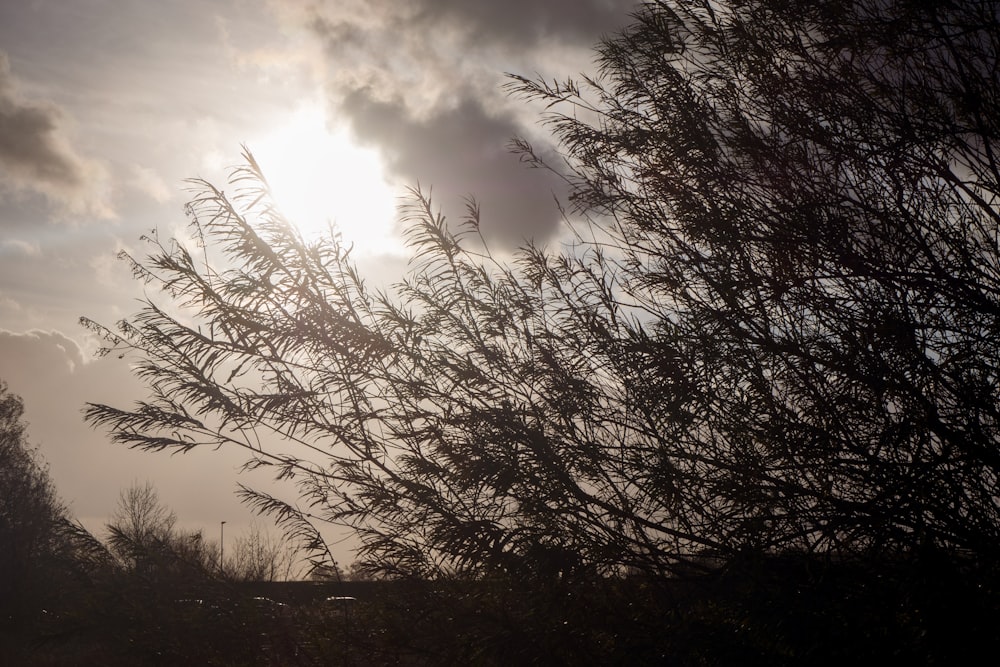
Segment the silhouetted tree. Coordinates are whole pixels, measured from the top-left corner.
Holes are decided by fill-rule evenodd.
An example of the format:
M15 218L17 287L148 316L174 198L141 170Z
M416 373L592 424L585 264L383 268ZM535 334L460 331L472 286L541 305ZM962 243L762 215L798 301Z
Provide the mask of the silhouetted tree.
M307 508L245 488L244 497L322 554L324 544L313 521L345 525L356 531L367 568L383 574L516 573L547 580L626 571L659 574L748 553L801 549L839 556L897 553L936 547L994 557L1000 544L998 418L1000 370L1000 171L997 160L1000 31L996 3L750 1L727 3L674 0L644 4L632 27L599 47L599 76L576 84L513 79L513 91L549 105L546 120L561 144L574 194L565 223L574 240L558 251L529 245L505 262L479 234L479 212L473 203L460 225L449 225L419 190L404 208L413 269L392 292L371 291L336 238L308 244L269 202L265 178L251 156L233 173L231 196L201 180L189 206L193 243L151 237L148 259L127 258L137 278L163 289L169 308L152 300L115 331L84 321L108 340L108 350L131 355L152 396L130 410L91 404L87 418L132 448L185 451L200 446L242 446L253 465L296 480ZM525 160L544 167L525 142L516 142Z
M518 91L575 111L548 117L553 130L571 154L580 206L606 216L592 272L621 286L613 297L643 322L617 335L607 359L636 396L629 418L637 431L655 435L642 488L659 488L674 522L728 549L800 549L842 553L899 551L932 545L992 556L998 548L997 459L998 232L997 93L998 6L993 2L928 4L915 2L798 3L765 1L726 4L661 1L647 8L638 26L600 48L603 82L593 85L591 105L573 87L519 80Z
M58 497L47 471L38 454L29 444L23 419L23 404L19 396L9 393L6 383L0 381L0 624L23 622L26 615L34 615L51 602L51 590L47 584L59 556L67 552L65 509Z
M143 484L135 483L121 492L117 506L106 527L108 532L107 545L124 572L138 575L150 583L162 583L168 586L189 580L195 583L209 579L218 569L218 551L216 546L206 544L200 531L184 531L176 528L176 514L162 503L154 486L148 481ZM173 596L177 591L169 591Z
M176 515L160 501L155 487L148 481L144 485L134 484L121 492L116 508L107 525L109 547L127 569L139 569L143 560L160 546L168 543L174 538Z
M297 572L297 555L293 544L265 531L259 526L255 524L250 527L249 531L235 539L232 549L226 552L230 554L223 566L226 576L235 580L263 582L284 581L292 579Z

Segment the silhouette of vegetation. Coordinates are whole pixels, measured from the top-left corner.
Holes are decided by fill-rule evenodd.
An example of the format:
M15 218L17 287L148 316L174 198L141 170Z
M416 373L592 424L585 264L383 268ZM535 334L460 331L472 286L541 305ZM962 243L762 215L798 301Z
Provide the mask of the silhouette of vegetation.
M7 665L163 665L189 661L206 665L331 664L323 657L304 663L296 657L313 643L310 637L319 634L316 624L324 623L324 632L337 632L344 619L323 613L324 588L297 594L296 607L262 597L260 578L243 585L233 575L277 574L292 552L278 547L258 529L236 542L233 571L218 569L218 547L205 543L198 534L177 530L175 515L161 503L152 485L135 485L123 491L118 509L109 523L107 545L99 541L78 524L70 521L36 453L27 446L21 401L0 383L0 544L3 556L0 632L0 663ZM280 587L273 592L291 595Z
M0 625L2 634L16 632L34 620L34 597L40 594L49 599L56 592L44 584L56 553L62 550L60 525L64 520L65 511L57 496L46 469L27 440L23 418L23 405L20 398L10 393L5 383L0 382Z
M955 647L934 644L952 624L934 611L943 601L983 612L963 628L975 638L996 615L992 567L1000 547L998 428L1000 337L1000 168L997 161L1000 28L996 3L843 2L817 4L776 0L724 3L666 0L643 5L632 27L598 47L599 76L561 83L512 77L511 91L543 105L566 164L555 165L574 188L564 227L573 240L557 250L528 244L511 255L491 249L474 202L458 224L447 223L426 193L415 189L402 210L413 258L409 274L390 291L369 289L337 238L308 243L269 201L266 178L250 153L233 173L229 195L207 181L193 181L190 243L150 236L148 258L125 256L138 279L162 290L115 330L83 320L108 341L104 352L131 356L150 396L130 409L90 404L86 417L122 444L152 451L241 446L253 466L296 481L300 503L244 488L245 501L272 516L321 563L330 559L318 525L346 526L356 532L363 571L386 578L479 581L414 616L384 605L384 625L406 642L422 627L430 644L399 647L417 663L431 653L488 664L533 660L619 659L618 646L633 646L643 662L746 658L772 664L907 645L918 653L943 655ZM604 631L584 613L584 600L613 619ZM526 163L547 167L526 142L514 140Z
M19 397L9 393L5 383L0 383L0 606L3 621L19 620L24 611L24 592L45 570L39 563L58 547L54 544L55 528L62 518L64 511L45 469L26 439L23 417L23 405Z
M42 635L54 616L75 614L80 611L77 604L90 588L90 575L102 558L102 549L79 524L72 522L56 491L41 457L28 441L21 398L9 392L7 384L0 380L0 663L17 665L16 653L6 649L19 645L21 637Z

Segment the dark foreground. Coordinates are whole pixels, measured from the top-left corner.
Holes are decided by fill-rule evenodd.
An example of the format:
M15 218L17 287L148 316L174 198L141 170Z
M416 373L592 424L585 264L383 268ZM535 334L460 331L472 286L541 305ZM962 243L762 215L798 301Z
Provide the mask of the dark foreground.
M889 563L825 563L817 558L789 557L748 560L710 574L658 580L647 578L551 580L547 583L491 581L250 584L205 584L199 592L147 581L125 588L81 588L58 604L5 621L0 636L0 665L523 665L606 665L610 664L749 665L842 664L847 659L891 660L893 664L945 664L991 654L999 645L1000 598L994 569L932 554Z

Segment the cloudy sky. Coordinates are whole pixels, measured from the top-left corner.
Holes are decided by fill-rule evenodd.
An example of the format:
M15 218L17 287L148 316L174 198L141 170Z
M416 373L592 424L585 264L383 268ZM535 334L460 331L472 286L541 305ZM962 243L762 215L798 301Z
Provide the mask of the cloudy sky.
M261 163L283 207L307 231L334 221L368 273L390 272L405 264L395 217L396 198L410 185L429 186L446 213L462 214L461 198L472 193L481 203L486 231L500 244L557 237L560 230L552 199L559 182L521 167L505 146L515 134L546 147L537 111L503 93L504 71L560 79L592 71L593 43L627 24L633 0L348 0L27 0L0 3L0 378L25 399L30 439L40 448L62 497L87 526L99 530L124 486L149 479L185 525L215 535L221 520L238 533L252 518L233 498L239 453L207 452L173 456L120 450L82 422L81 409L86 400L126 406L142 394L119 359L93 359L96 344L77 323L81 315L109 325L134 311L141 291L115 256L122 249L141 252L140 235L156 227L162 236L184 233L185 178L203 177L221 186L245 143Z

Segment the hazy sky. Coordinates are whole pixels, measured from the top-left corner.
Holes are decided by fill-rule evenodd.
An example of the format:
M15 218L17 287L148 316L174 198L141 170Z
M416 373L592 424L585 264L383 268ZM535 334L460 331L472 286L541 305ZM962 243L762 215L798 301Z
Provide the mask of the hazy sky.
M143 394L119 359L93 359L96 344L77 323L81 314L108 325L134 311L141 290L115 256L120 249L142 251L139 235L156 227L162 236L183 233L184 178L204 177L221 186L245 143L257 156L286 209L307 229L331 219L354 245L361 265L370 273L404 266L394 214L396 198L409 185L430 186L447 214L462 215L461 197L471 193L481 201L486 231L500 243L550 238L560 233L552 196L559 183L520 166L505 148L512 135L525 136L546 147L537 111L503 93L504 71L559 79L591 71L595 41L624 27L635 4L630 0L257 0L24 0L0 3L0 378L25 399L30 438L41 450L62 497L89 528L100 528L122 489L134 481L152 481L186 527L201 528L215 538L221 519L237 534L252 517L233 497L240 453L206 452L173 456L121 450L82 423L81 410L86 400L127 406Z

